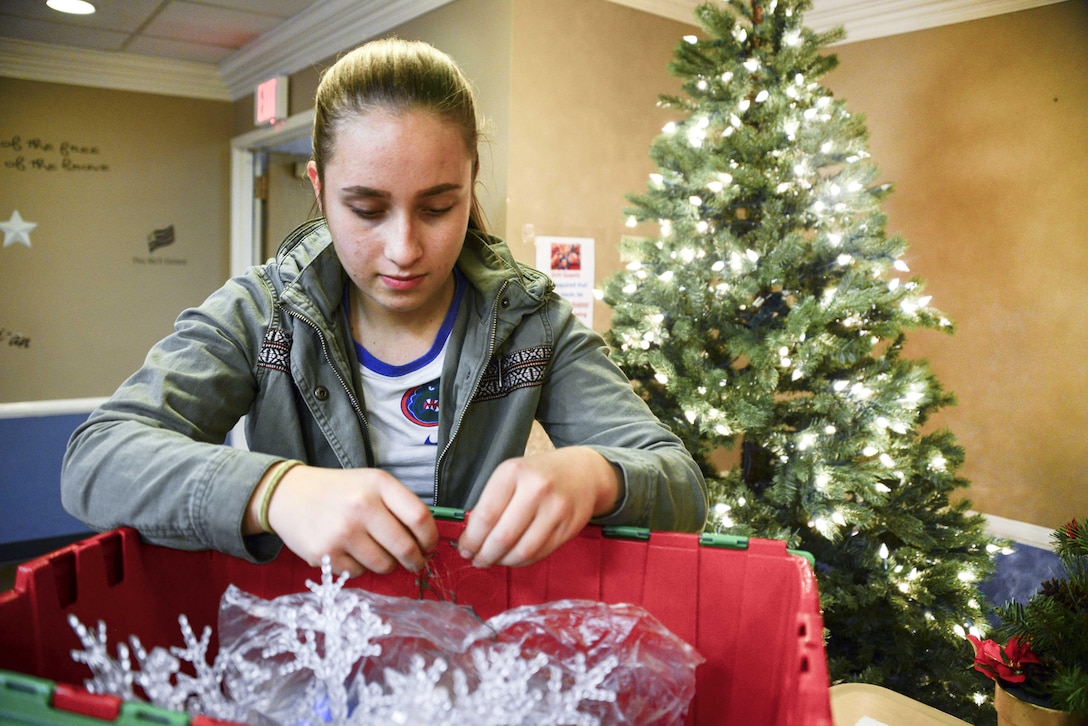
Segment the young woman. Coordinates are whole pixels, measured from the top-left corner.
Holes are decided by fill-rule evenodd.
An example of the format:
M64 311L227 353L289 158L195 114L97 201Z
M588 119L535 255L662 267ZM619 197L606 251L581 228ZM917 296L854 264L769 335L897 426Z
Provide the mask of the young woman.
M426 44L384 39L359 47L325 72L317 91L310 177L323 218L303 225L284 241L274 259L228 282L198 308L182 312L171 335L156 345L138 371L74 433L65 456L61 490L66 509L95 529L132 526L151 542L189 549L212 548L260 562L273 558L283 543L313 565L328 553L337 572L420 570L438 535L428 504L471 510L458 550L477 566L529 564L547 555L591 522L697 532L706 518L706 483L685 448L651 413L610 360L603 339L578 321L545 275L517 264L504 242L486 234L474 190L479 166L477 119L471 87L451 59ZM557 448L534 456L523 454L533 420L539 420ZM247 413L248 452L223 445L227 432Z

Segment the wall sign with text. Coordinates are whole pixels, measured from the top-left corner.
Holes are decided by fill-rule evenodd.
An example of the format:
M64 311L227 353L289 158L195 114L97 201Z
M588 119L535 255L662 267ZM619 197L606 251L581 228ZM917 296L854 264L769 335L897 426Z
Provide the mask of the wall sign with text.
M594 238L540 236L535 238L536 248L536 265L539 270L549 275L555 284L557 292L571 302L575 315L591 328L593 324L593 297L595 261Z

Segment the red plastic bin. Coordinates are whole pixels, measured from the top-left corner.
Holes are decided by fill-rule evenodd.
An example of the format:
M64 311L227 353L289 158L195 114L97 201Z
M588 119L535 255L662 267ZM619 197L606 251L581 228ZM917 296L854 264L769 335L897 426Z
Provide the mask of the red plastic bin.
M589 527L542 562L523 568L474 569L460 558L453 547L464 525L457 521L438 521L442 543L431 567L433 583L486 618L513 607L570 598L632 603L644 607L676 635L691 643L706 660L696 671L696 693L687 724L763 726L831 726L829 685L816 580L809 563L777 541ZM217 624L219 599L229 583L268 599L305 589L305 580L320 580L320 573L286 550L271 564L257 565L216 552L186 552L145 544L133 529L120 529L81 541L20 566L13 590L0 594L0 669L56 682L52 703L57 723L74 723L62 714L80 714L113 721L121 705L114 699L84 694L79 687L90 671L71 659L70 650L81 647L67 620L70 613L89 626L105 621L111 645L137 635L146 646L179 645L178 614L186 614L195 632ZM365 574L347 584L387 595L435 598L411 573L401 570L388 575ZM193 719L192 725L212 723L206 719ZM0 714L6 696L0 687Z

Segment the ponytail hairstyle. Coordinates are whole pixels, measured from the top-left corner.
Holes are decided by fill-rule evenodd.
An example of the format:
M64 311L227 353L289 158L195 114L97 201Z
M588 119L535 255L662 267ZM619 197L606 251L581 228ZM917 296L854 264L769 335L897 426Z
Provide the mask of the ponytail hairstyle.
M418 110L430 112L458 128L473 162L473 183L479 170L479 125L473 91L469 82L451 58L427 43L390 38L367 42L341 58L322 75L316 94L312 138L313 158L319 179L323 182L326 164L334 152L338 126L348 119L377 109L396 113ZM485 219L474 188L471 197L469 228L486 231Z

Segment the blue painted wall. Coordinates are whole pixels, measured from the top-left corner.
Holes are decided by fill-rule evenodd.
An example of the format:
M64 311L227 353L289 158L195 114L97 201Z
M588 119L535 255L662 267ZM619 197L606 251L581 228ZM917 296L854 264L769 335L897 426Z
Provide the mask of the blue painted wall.
M87 528L64 511L61 505L59 484L62 459L68 438L77 426L85 420L87 413L7 418L0 418L0 547L14 543L86 533Z

